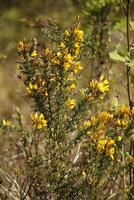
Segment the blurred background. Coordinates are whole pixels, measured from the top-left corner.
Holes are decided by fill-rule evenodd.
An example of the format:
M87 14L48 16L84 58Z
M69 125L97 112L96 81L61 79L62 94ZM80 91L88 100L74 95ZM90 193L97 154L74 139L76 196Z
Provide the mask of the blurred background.
M71 25L75 20L78 15L80 15L82 20L82 27L88 35L89 46L88 49L90 53L88 60L84 61L84 68L82 84L83 85L90 80L91 76L95 77L100 73L104 72L111 82L111 94L112 98L117 95L118 95L121 102L126 102L126 93L125 76L126 72L125 69L121 63L116 64L110 60L109 52L119 49L122 55L125 55L126 49L126 31L125 18L120 1L116 0L27 0L0 0L0 106L0 116L9 116L14 112L16 107L21 108L22 113L26 112L30 109L24 98L24 94L21 83L17 77L17 64L18 58L16 48L16 44L24 39L29 40L42 37L41 28L45 28L45 24L47 19L55 20L62 25L67 26ZM132 0L132 7L134 6L134 2Z

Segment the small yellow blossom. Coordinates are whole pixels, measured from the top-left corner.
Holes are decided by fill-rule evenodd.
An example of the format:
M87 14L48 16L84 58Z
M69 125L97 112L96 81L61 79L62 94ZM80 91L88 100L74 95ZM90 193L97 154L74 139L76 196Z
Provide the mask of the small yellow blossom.
M109 147L111 148L107 148L107 154L110 156L112 160L114 160L115 148L113 147Z
M70 34L66 29L64 33L65 35L65 36L69 37L70 35Z
M92 94L93 97L97 97L101 99L103 99L105 95L109 90L109 81L102 76L98 79L100 80L91 80L89 84L89 90L90 94L88 95Z
M83 171L82 174L85 179L86 177L87 176L85 171Z
M45 95L46 96L48 96L48 92L46 90Z
M37 84L36 83L32 84L31 81L28 86L27 88L26 86L26 89L30 95L32 92L34 91L32 90L37 90L38 88Z
M71 67L70 63L66 62L65 61L64 66L65 71L68 71Z
M91 121L90 120L86 120L85 122L84 120L83 127L86 128L87 128L91 126Z
M102 153L106 152L107 155L111 157L112 160L114 160L115 149L114 146L115 143L113 139L109 138L109 139L104 138L100 138L96 143L97 143L97 148L100 153Z
M17 46L18 50L18 53L23 56L25 55L26 57L27 53L30 53L32 48L32 45L30 43L26 43L26 41L22 41L24 42L20 41Z
M83 31L78 29L79 28L75 28L74 30L74 34L75 34L78 40L78 41L82 42L83 40L84 32Z
M93 125L97 122L98 119L97 119L95 115L91 117L91 121Z
M69 63L72 64L73 58L71 55L72 54L66 54L64 57L64 61Z
M37 51L35 50L31 53L31 57L37 57Z
M74 83L73 83L69 86L68 87L67 89L69 92L75 89L76 88L76 84Z
M61 48L65 48L65 44L62 42L61 41L60 46Z
M97 142L97 148L99 152L103 152L105 149L105 144L106 146L107 140L105 139L99 139Z
M113 161L114 159L115 150L114 145L115 143L113 139L109 138L108 142L106 144L106 153L110 156Z
M63 55L62 54L59 50L56 55L52 60L52 62L58 65L60 65L62 60Z
M41 51L41 54L42 58L47 59L45 58L50 59L52 56L52 49L48 48L44 49Z
M74 42L74 46L73 44L74 48L78 49L76 48L80 48L80 45L77 41L75 44Z
M67 81L74 81L75 79L74 74L72 74L70 73L67 77Z
M73 69L75 73L77 73L81 70L83 69L80 63L81 62L76 62L74 66L74 69Z
M77 56L80 52L80 43L76 42L75 44L74 42L73 49L74 47L73 51L75 56Z
M60 65L60 61L59 58L56 57L52 59L52 62L55 64Z
M60 52L61 51L57 52L58 59L59 57L61 60L62 57L62 53Z
M40 114L36 112L35 114L31 114L31 120L34 127L34 128L41 129L42 129L42 128L47 126L47 121L45 119L43 114L42 113Z
M10 126L11 125L11 121L9 120L5 120L5 118L2 122L3 126Z
M73 99L69 98L66 102L67 107L71 109L73 109L75 107L76 103L77 102Z
M128 106L122 105L118 110L118 112L124 115L129 115L130 111L130 108Z
M121 141L123 137L122 136L118 136L117 139L119 141Z
M128 121L125 119L117 119L115 123L117 126L121 127L126 128L128 124Z
M109 120L113 118L113 115L109 113L106 111L104 112L99 113L100 122L101 121L103 121L103 123L108 121Z
M98 83L98 88L100 92L104 93L108 91L109 91L109 84L108 80L104 79L106 80L102 80L102 82Z
M45 81L41 80L36 80L36 82L34 83L29 82L28 88L27 86L26 89L29 94L33 94L35 92L40 92L40 93L45 95L46 97L47 95L47 93L45 85Z

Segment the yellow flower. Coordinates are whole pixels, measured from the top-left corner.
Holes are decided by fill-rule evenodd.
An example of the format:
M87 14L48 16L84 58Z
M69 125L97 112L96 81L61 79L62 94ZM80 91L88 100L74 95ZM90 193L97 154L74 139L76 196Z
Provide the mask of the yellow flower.
M70 34L66 29L64 33L65 35L66 36L68 37Z
M52 50L49 48L45 48L47 49L43 49L41 52L41 54L42 58L47 59L45 58L50 59L52 56Z
M83 69L81 65L80 66L80 62L76 62L74 66L74 69L73 69L75 73L79 73L77 72Z
M103 152L105 149L105 144L106 146L107 140L105 139L99 139L97 142L97 148L99 152Z
M42 128L47 126L47 121L45 119L43 114L42 113L40 114L36 112L35 114L31 114L31 120L34 127L38 129L42 129Z
M128 115L130 112L130 108L128 106L122 105L118 110L121 114L126 115Z
M48 96L45 85L45 81L41 80L42 79L37 79L35 83L33 83L29 82L28 88L27 86L26 89L29 94L33 94L34 92L38 92L46 96Z
M11 121L9 120L5 120L5 118L2 122L3 126L10 126L11 125Z
M90 120L86 120L85 122L84 120L83 127L86 128L87 128L91 126L91 121Z
M114 145L115 143L113 139L110 138L107 143L106 146L106 153L110 156L113 161L114 159L115 150Z
M68 74L67 79L67 81L74 81L75 79L74 74L70 74L72 73Z
M128 121L125 119L117 119L115 123L117 126L121 127L126 128L128 124Z
M113 147L111 147L107 149L107 152L109 156L110 156L112 160L114 160L115 148Z
M61 48L65 48L65 44L62 42L61 41L60 46Z
M31 81L28 86L27 88L26 86L26 89L30 95L32 92L34 91L32 90L37 90L38 88L38 87L37 83L32 84Z
M75 49L80 48L80 44L77 42L75 43L73 44L75 45L73 45Z
M96 89L97 87L97 82L98 84L97 80L91 80L89 84L92 89Z
M35 50L31 53L31 57L37 57L37 51Z
M107 155L111 157L112 160L114 160L115 149L114 146L115 143L113 139L109 138L110 139L101 138L95 143L97 143L97 147L98 151L102 153L105 152L106 152Z
M56 57L52 59L52 62L55 64L60 65L60 61L59 58Z
M76 34L76 36L78 40L78 41L82 42L83 40L84 32L83 31L78 29L79 28L75 28L74 30L74 34Z
M77 41L75 44L74 42L73 48L74 46L74 50L73 51L76 57L80 52L80 45Z
M107 79L104 80L100 78L100 82L98 84L98 88L100 92L104 93L108 91L109 91L109 83Z
M112 116L114 115L112 115L106 111L106 112L99 113L100 122L101 121L106 122L114 117Z
M61 60L62 57L62 53L60 52L61 51L57 52L58 59L59 57Z
M69 63L72 64L73 58L71 55L72 54L66 54L64 57L64 61Z
M91 121L92 125L95 125L98 120L96 116L95 115L91 117Z
M69 92L74 89L76 88L76 84L74 83L73 83L67 88Z
M64 66L65 71L68 71L71 67L70 63L66 62L65 61Z
M90 81L89 86L89 90L90 94L89 95L93 94L92 95L93 97L97 97L101 99L103 99L105 95L109 90L109 81L106 79L104 79L104 76L102 76L98 79L100 80L94 80Z
M46 96L48 96L48 92L46 90L45 95Z
M118 136L117 139L119 141L121 141L123 137L122 136Z
M56 64L60 65L62 57L62 53L59 51L58 53L57 51L57 56L52 59L52 62Z
M66 102L67 107L71 109L73 109L75 107L76 103L77 102L73 99L69 98Z
M115 145L114 144L114 140L110 138L107 144L107 146Z

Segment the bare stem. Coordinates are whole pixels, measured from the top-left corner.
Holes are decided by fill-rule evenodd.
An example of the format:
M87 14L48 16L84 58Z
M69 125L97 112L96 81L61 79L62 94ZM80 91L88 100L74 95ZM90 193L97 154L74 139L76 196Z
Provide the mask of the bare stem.
M129 54L130 50L130 0L127 0L126 15L126 22L127 36L127 51ZM131 103L131 85L130 87L131 80L130 67L128 66L126 66L127 72L127 86L128 100L130 108L132 106Z
M129 55L130 52L130 15L131 17L130 12L130 1L132 0L127 0L126 7L126 21L127 37L127 51ZM131 90L131 84L130 86L131 80L131 71L129 66L126 66L127 72L127 86L128 100L130 108L132 108ZM130 166L129 177L130 181L130 185L132 185L133 184L134 186L134 169L133 171L131 167ZM133 151L134 147L134 143L132 140L130 143L130 155L134 156L133 155L134 153Z

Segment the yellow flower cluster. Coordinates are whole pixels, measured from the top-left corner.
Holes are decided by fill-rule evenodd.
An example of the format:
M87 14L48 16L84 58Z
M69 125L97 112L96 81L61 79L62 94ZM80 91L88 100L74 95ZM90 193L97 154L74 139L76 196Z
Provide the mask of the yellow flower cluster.
M66 30L64 34L64 38L61 42L59 46L60 48L58 52L57 52L55 57L52 59L53 63L59 65L63 67L65 71L71 70L75 73L78 73L82 68L79 61L77 61L77 57L80 51L80 47L83 40L83 35L84 35L83 31L78 28L80 27L74 27L74 28L68 31Z
M109 82L108 80L103 77L105 76L100 76L99 80L93 79L95 80L92 80L89 84L89 93L86 98L88 99L86 100L90 100L88 101L92 100L97 97L101 99L103 99L105 95L109 90Z
M84 32L83 31L78 28L80 27L76 27L74 30L74 32L73 32L75 40L73 46L73 52L74 56L77 56L80 52L80 48L81 44L83 41Z
M32 124L34 127L34 128L41 129L42 129L42 128L47 126L47 121L45 119L43 114L42 113L40 114L36 112L35 114L31 114L31 118Z
M102 112L98 113L90 118L89 120L84 121L82 126L80 127L87 130L87 134L91 139L93 143L94 143L96 147L98 152L101 153L106 153L113 161L114 159L115 149L114 144L115 146L115 140L110 137L106 135L106 128L109 122L109 125L113 119L114 115L106 111L104 112Z
M71 51L72 51L73 56L77 57L76 56L80 53L80 48L81 44L83 41L84 36L84 32L81 30L80 29L78 25L77 26L72 29L73 30L67 31L66 29L65 34L65 41L67 41L72 40L73 42ZM61 46L63 48L65 48L65 45L62 41Z
M48 95L45 85L45 81L42 81L40 78L38 81L37 79L34 83L30 82L29 83L28 87L26 87L26 89L28 93L33 95L35 93L33 92L38 92L46 96L48 96Z
M129 125L130 124L134 123L134 106L131 110L128 106L123 105L113 110L114 109L112 109L108 111L102 112L97 113L89 119L84 121L80 127L81 130L86 131L87 135L90 139L95 145L99 153L106 153L113 161L114 157L115 151L115 146L120 148L120 143L125 137L125 131Z
M75 107L76 103L75 99L68 98L66 102L67 107L71 109L73 109Z
M70 70L74 72L74 73L78 73L82 68L82 66L81 66L79 61L75 61L72 55L69 53L68 52L66 49L63 53L60 51L58 51L56 55L53 59L54 60L52 60L54 64L56 64L60 66L63 66L64 70L66 71Z

